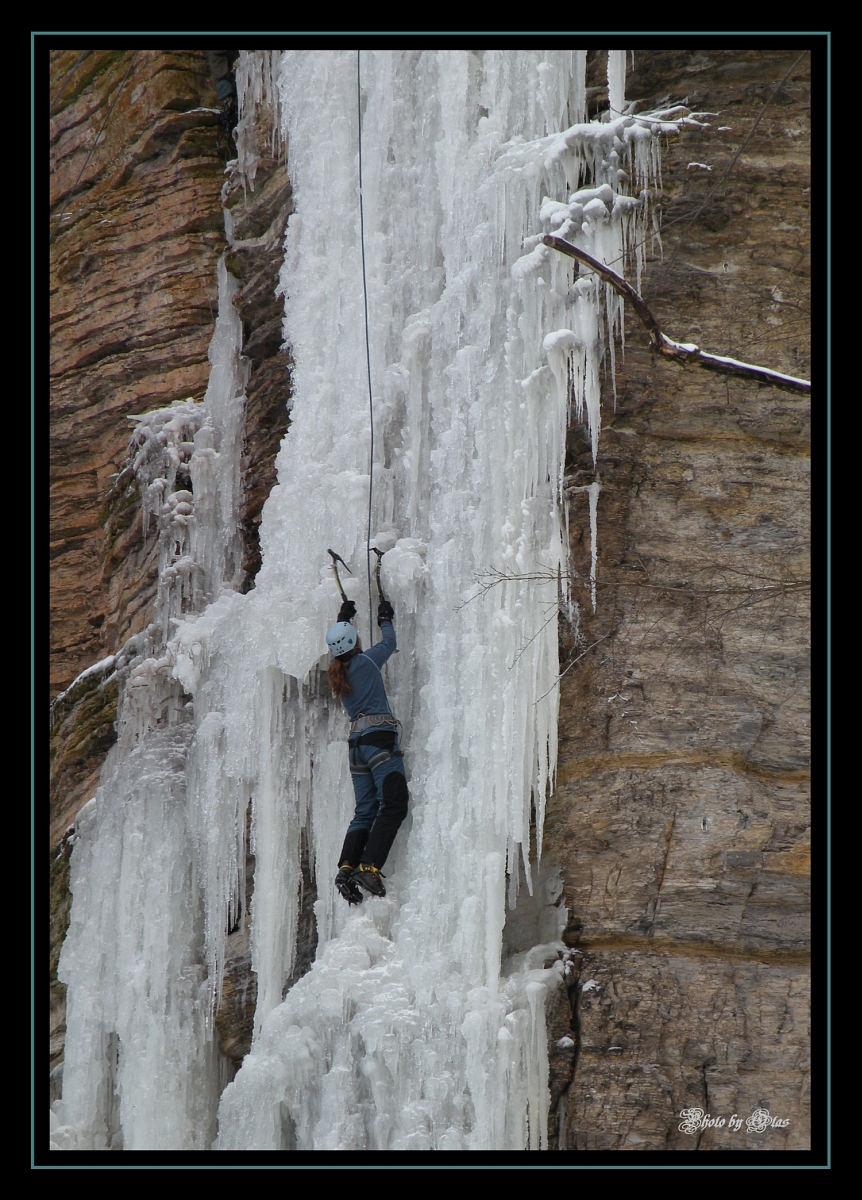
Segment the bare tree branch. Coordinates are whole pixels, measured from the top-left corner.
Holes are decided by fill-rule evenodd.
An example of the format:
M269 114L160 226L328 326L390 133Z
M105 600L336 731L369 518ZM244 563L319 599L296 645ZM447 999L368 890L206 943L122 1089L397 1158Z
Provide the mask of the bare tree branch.
M564 239L554 235L547 235L542 239L545 245L576 260L595 272L619 294L630 302L649 333L651 345L655 352L682 365L692 364L727 375L748 378L785 390L800 393L811 393L811 382L728 357L708 354L692 343L678 343L664 334L643 298L622 276Z
M644 589L687 596L701 595L706 596L740 595L751 596L758 593L775 592L783 593L811 588L811 579L777 579L773 576L758 575L717 564L714 569L723 572L742 575L747 578L769 581L756 584L733 585L723 584L704 587L694 586L689 579L665 583L643 582L636 580L605 580L597 582L597 590L620 588L639 590ZM471 600L486 594L501 582L557 582L561 576L551 571L540 571L517 574L488 569L476 574L476 582L480 590ZM580 579L572 573L568 572L561 575L575 585L586 586L588 582Z

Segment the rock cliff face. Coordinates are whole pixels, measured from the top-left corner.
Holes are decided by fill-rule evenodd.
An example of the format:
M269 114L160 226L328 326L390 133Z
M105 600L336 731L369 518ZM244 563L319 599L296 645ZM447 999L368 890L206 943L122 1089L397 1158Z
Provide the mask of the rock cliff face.
M207 348L214 329L217 290L214 267L225 242L219 201L223 164L219 154L215 87L202 54L191 53L90 51L51 54L51 485L51 697L149 623L155 586L154 543L143 540L138 495L111 487L121 469L131 427L126 419L191 395L201 397L208 378ZM116 696L98 689L90 678L86 696L70 696L55 709L52 733L52 846L95 788L99 768L113 737Z
M545 828L545 860L559 870L575 970L551 1017L552 1149L798 1149L808 1145L808 402L784 392L651 359L645 333L629 311L625 359L618 362L616 403L608 380L598 467L576 427L569 439L570 529L582 617L577 641L563 628L559 773ZM137 497L112 490L129 435L124 418L204 391L215 312L215 263L225 244L219 196L224 173L214 87L203 53L146 53L64 52L51 63L52 127L52 696L150 622L155 563L142 537ZM664 148L664 255L648 262L641 288L667 334L717 352L808 377L809 64L794 51L637 54L626 92L650 105L665 99L720 114ZM242 284L237 298L250 365L244 456L246 587L260 564L255 533L289 410L289 362L282 346L276 251L291 204L285 167L262 157L253 192L228 188L236 238L227 266ZM98 769L112 741L116 696L91 676L55 707L52 773L52 947L59 950L67 905L66 826L95 789ZM247 947L238 932L229 962L219 1027L224 1051L236 1061L248 1047L252 998ZM728 1117L761 1107L790 1124L758 1133L714 1128L694 1136L678 1130L682 1108ZM595 613L591 600L587 484L599 482ZM312 881L308 879L303 955L313 955ZM55 984L54 1057L62 1053L62 990ZM756 132L713 197L708 196L758 118ZM595 55L592 104L601 107L604 62Z
M808 1145L809 661L809 410L807 398L650 359L644 330L629 311L625 360L607 404L597 470L577 429L570 436L569 471L574 487L600 481L595 614L589 596L590 542L586 492L571 493L572 552L580 574L581 638L565 650L558 783L544 827L549 856L560 863L579 978L560 1014L560 1029L576 1044L561 1051L554 1135L558 1149L781 1149ZM773 92L800 52L675 54L638 55L626 92L654 104L666 97L712 113L710 130L687 132L667 147L663 161L664 257L647 265L643 294L668 335L719 353L808 378L809 89L806 57ZM762 1107L789 1125L759 1133L712 1128L699 1136L678 1131L680 1110L692 1107L726 1118ZM758 128L715 198L699 210L757 118Z
M112 561L102 559L104 501L111 475L117 472L130 430L124 418L204 391L208 372L206 352L214 328L216 297L214 265L225 243L219 201L223 164L218 154L215 91L203 56L192 53L89 53L75 69L76 52L64 51L51 56L52 95L58 93L51 118L52 616L52 695L146 620L147 592L140 575L147 573L143 563L129 563L128 552L135 549L135 517L124 539L114 541Z

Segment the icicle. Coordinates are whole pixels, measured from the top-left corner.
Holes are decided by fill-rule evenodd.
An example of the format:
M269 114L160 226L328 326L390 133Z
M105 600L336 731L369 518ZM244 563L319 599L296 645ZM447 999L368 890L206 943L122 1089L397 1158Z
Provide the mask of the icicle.
M591 560L590 573L591 605L594 613L596 609L596 584L597 562L597 513L598 497L601 491L601 483L597 480L590 484L580 487L573 487L569 489L571 493L584 492L588 493L590 532L590 550Z
M254 192L256 174L260 161L259 150L261 144L259 122L264 114L269 123L270 151L272 158L281 158L286 148L282 135L280 103L277 81L281 53L277 51L240 51L235 70L239 118L234 134L237 151L237 167L245 187Z
M191 727L154 731L128 757L78 822L78 840L72 855L73 915L57 973L68 987L66 1050L62 1099L54 1107L63 1132L62 1149L207 1150L215 1133L215 1107L223 1082L216 1050L206 1030L206 974L200 958L201 928L195 897L193 857L186 820L184 757Z
M602 487L598 481L594 481L587 488L589 501L590 537L591 566L590 571L591 605L594 613L596 610L596 584L597 562L597 511L598 497Z
M611 119L624 112L625 102L626 52L622 50L613 50L608 53L607 73L610 113Z

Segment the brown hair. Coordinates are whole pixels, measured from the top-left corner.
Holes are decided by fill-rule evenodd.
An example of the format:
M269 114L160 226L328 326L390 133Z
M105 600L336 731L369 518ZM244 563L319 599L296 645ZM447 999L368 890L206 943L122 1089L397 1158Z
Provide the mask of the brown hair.
M353 649L335 658L328 667L328 677L331 689L336 699L343 699L352 689L348 680L345 667L348 661L361 652L361 642L357 637L357 642Z

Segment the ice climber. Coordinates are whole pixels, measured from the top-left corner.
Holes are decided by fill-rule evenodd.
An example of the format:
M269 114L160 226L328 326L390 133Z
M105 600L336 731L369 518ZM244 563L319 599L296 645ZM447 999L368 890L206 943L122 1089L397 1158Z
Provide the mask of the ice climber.
M392 605L381 599L377 618L383 640L365 652L352 621L357 609L353 601L345 600L335 623L325 636L333 659L327 671L333 694L343 702L351 721L348 742L349 763L355 796L355 811L344 840L335 881L336 889L350 905L362 902L363 890L375 896L386 896L381 871L407 810L409 797L403 759L398 742L398 724L390 709L380 668L397 649Z

